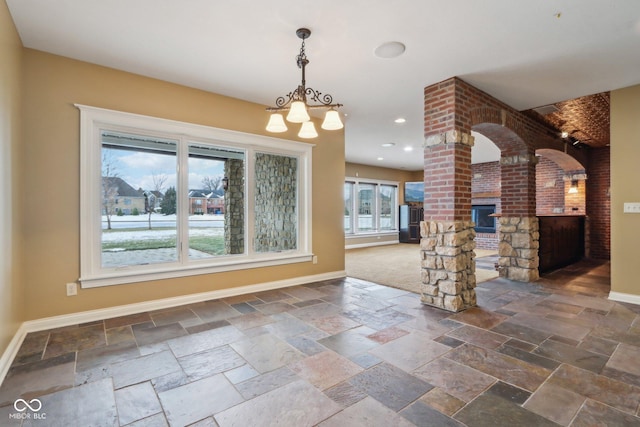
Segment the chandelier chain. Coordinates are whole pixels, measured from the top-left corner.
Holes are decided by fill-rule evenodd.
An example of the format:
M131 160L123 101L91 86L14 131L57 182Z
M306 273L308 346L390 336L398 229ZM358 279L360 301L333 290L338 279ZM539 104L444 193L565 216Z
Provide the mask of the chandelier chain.
M334 104L332 96L329 94L323 93L312 88L306 86L306 65L308 65L309 61L306 55L306 39L310 34L309 30L302 28L295 32L302 41L299 53L296 58L297 65L301 70L301 82L298 87L284 96L276 98L275 107L267 107L267 111L276 112L290 109L291 102L300 101L304 102L307 109L328 108L335 109L343 106L338 103ZM318 104L310 106L307 102L308 99Z
M297 64L299 68L302 68L306 60L308 63L305 50L305 40L303 37L299 55L297 57Z

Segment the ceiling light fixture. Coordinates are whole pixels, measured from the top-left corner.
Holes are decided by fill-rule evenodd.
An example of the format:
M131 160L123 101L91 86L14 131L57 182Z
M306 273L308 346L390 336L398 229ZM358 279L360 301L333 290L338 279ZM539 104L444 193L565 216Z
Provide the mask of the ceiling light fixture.
M401 55L405 52L406 47L403 43L395 41L387 42L380 45L374 50L374 54L380 58L390 59L395 58Z
M300 52L296 59L298 67L302 70L301 84L293 91L276 99L276 106L266 108L271 114L266 130L270 132L286 132L287 128L282 113L288 111L286 120L292 123L302 123L298 136L302 138L314 138L318 136L314 123L310 120L309 109L328 109L321 127L326 130L338 130L344 127L337 109L343 104L334 103L331 95L322 93L306 86L305 66L309 63L305 51L305 40L311 36L311 30L304 28L296 30L296 34L302 41ZM307 101L316 103L312 105Z
M384 143L380 145L383 147L391 147L395 146L395 143L391 142L389 143Z
M402 117L400 117L396 119L393 121L397 124L402 124L406 122L406 119Z

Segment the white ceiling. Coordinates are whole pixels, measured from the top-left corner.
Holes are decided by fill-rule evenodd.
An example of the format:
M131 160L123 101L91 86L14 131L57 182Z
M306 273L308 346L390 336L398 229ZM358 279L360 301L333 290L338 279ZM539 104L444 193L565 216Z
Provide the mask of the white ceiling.
M640 83L640 0L555 0L551 1L475 0L280 0L273 2L253 0L6 0L24 46L267 105L298 86L301 74L294 61L301 44L294 31L301 26L313 30L305 45L309 61L306 86L333 95L334 101L344 104L347 161L412 170L422 169L423 111L423 88L456 75L517 109L521 110ZM406 44L405 54L392 60L375 57L373 49L390 40ZM398 116L408 119L403 125L393 123ZM394 147L385 148L380 145L392 141ZM409 152L403 150L407 145L415 149Z

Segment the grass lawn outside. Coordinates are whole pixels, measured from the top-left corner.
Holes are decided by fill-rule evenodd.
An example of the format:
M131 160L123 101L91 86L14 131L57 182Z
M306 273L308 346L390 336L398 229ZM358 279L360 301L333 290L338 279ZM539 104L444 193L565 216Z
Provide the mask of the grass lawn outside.
M142 230L138 228L130 229L103 230L102 252L149 250L152 249L175 248L177 244L175 228L161 228L150 230ZM213 255L224 255L224 236L220 229L203 229L199 228L197 232L190 233L189 240L189 248L193 249ZM110 239L109 235L113 235L118 232L118 239Z

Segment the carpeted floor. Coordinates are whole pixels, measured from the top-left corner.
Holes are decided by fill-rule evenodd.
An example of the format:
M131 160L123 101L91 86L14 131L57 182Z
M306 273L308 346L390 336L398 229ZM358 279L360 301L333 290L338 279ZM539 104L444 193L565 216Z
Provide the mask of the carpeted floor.
M347 276L365 280L384 285L407 290L416 293L420 293L421 276L420 259L420 247L416 244L400 243L400 244L351 249L346 250L345 265ZM476 249L476 279L478 283L498 277L498 272L494 270L493 266L497 259L496 251L491 251Z

